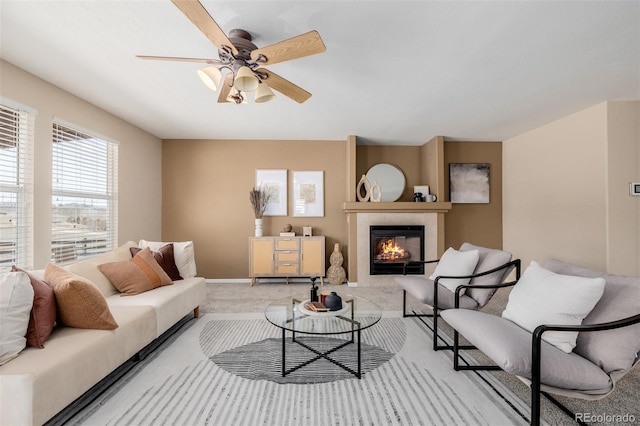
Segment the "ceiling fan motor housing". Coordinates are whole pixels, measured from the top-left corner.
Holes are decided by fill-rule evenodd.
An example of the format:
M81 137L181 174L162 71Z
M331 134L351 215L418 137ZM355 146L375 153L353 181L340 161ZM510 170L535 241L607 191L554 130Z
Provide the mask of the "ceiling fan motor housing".
M250 33L245 30L241 29L234 29L229 32L229 40L231 41L238 51L238 55L235 56L246 61L251 60L251 52L257 49L256 45L252 43L252 37Z

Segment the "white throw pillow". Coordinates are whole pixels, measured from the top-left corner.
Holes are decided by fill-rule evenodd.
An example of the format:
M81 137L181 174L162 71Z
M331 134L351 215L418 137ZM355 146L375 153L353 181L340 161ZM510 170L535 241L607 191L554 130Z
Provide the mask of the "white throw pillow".
M517 324L528 331L533 332L537 326L544 324L563 325L580 325L585 317L589 314L603 295L605 283L604 278L587 278L575 276L557 274L542 267L533 260L512 290L506 307L502 314L503 317ZM547 331L543 335L543 339L567 353L571 353L575 346L578 332Z
M445 252L438 263L433 273L429 278L434 281L438 276L464 276L473 274L477 265L479 258L479 250L473 250L461 252L450 247ZM453 292L454 292L458 286L468 284L471 278L464 278L458 279L448 278L446 279L441 279L437 282ZM460 294L464 294L467 289L463 289Z
M27 274L23 272L0 273L0 365L4 364L18 355L26 347L26 335L33 303L34 299L34 291Z
M192 241L187 241L185 242L172 242L173 245L174 257L175 262L181 277L185 279L188 278L195 277L197 273L196 268L194 246ZM171 242L157 242L142 240L140 240L138 246L141 248L149 247L153 251L157 251L163 246Z

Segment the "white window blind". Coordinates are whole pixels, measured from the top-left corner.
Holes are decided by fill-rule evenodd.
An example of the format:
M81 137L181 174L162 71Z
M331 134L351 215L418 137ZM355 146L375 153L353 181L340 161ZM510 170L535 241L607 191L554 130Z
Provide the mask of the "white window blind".
M33 171L32 167L34 114L2 104L0 108L0 271L7 271L14 265L26 269L33 268Z
M102 139L54 122L53 126L52 185L52 262L62 264L103 253L115 247L117 243L117 169L118 147L117 143Z

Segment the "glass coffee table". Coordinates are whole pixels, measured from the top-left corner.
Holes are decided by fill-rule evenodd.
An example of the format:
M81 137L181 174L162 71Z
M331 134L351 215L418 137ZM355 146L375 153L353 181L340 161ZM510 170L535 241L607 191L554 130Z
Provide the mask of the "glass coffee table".
M276 300L267 306L265 313L266 320L282 330L282 377L290 373L321 359L325 359L347 371L361 379L361 331L378 323L381 317L381 310L377 305L365 299L345 294L340 294L342 301L342 309L334 312L315 312L307 310L303 307L309 300L308 296L291 296ZM310 359L290 368L286 369L286 335L288 331L291 335L292 342L305 348L314 354ZM321 336L342 336L341 340L347 337L344 342L328 350L319 350L295 338L299 334ZM353 345L356 351L357 367L353 369L329 355L349 345Z

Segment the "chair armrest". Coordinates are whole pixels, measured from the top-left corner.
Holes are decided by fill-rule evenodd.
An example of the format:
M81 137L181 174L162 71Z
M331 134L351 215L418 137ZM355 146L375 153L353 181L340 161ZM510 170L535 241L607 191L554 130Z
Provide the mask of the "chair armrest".
M635 324L640 323L640 314L609 322L583 325L564 325L546 324L540 325L533 331L533 342L541 340L543 333L547 331L586 332L600 331L620 328Z
M406 269L408 265L413 264L420 264L435 263L439 262L440 259L433 259L435 260L417 261L407 261L403 263L403 275L406 275Z
M513 286L518 283L518 278L516 280L504 283L495 284L477 285L461 285L456 288L455 293L455 308L458 309L459 307L460 294L463 289L468 288L482 288L486 289L491 288L503 288Z
M539 392L541 375L540 376L541 366L541 344L543 334L547 331L584 332L588 332L608 330L620 328L640 323L640 314L609 322L584 325L563 325L547 324L539 325L534 331L532 335L532 390Z
M495 268L479 273L468 275L446 276L440 276L436 277L436 281L442 278L452 278L456 279L465 278L474 278L484 276L496 272L500 270L505 269L512 267L516 267L516 281L519 280L521 273L521 259L516 259ZM467 287L486 288L480 286L470 285L464 285ZM485 287L490 289L491 287Z
M462 276L438 276L434 281L434 300L437 301L437 287L441 278L472 278L484 276L507 268L515 267L516 271L516 278L514 282L479 285L463 284L458 286L455 291L455 308L459 308L460 292L466 288L501 288L515 285L521 277L521 259L516 259L497 267L480 273Z

